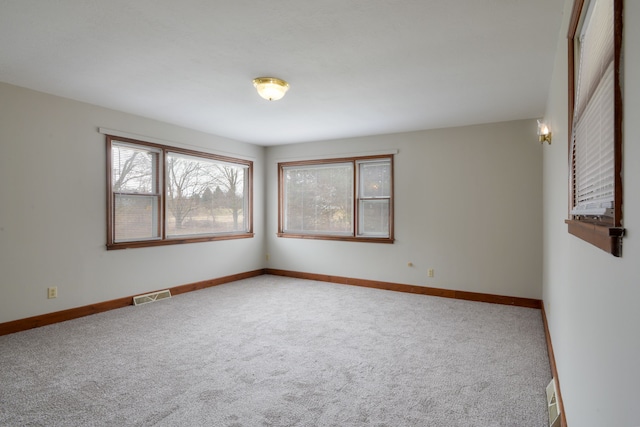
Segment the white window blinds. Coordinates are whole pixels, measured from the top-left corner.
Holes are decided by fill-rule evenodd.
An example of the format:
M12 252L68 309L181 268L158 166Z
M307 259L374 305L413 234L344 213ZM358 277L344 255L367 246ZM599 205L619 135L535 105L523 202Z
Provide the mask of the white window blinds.
M592 0L582 25L582 29L579 39L580 55L573 124L572 150L574 178L573 186L574 196L572 215L612 216L614 204L614 77L614 27L613 0Z

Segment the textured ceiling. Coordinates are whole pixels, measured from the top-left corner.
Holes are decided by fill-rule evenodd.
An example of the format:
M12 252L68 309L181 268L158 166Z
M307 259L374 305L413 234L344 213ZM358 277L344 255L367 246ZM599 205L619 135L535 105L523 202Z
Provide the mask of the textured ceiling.
M0 0L0 81L143 116L247 142L270 145L475 124L538 117L544 112L564 3L558 0L279 0L179 0ZM292 85L284 99L272 103L259 97L252 85L253 77L274 76L287 80Z

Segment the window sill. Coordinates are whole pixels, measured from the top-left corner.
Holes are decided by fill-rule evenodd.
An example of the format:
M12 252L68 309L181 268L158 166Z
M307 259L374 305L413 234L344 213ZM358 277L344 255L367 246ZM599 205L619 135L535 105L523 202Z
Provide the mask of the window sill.
M363 237L343 236L321 235L301 234L281 233L277 233L277 236L283 238L293 238L302 239L323 240L346 241L358 242L375 243L381 243L394 244L394 238Z
M108 250L126 249L146 247L162 246L178 244L192 243L216 241L249 238L253 238L255 233L244 233L242 234L232 234L201 237L195 237L173 238L162 240L139 241L115 243L108 243L106 246Z
M617 257L622 257L622 240L625 230L623 227L617 227L579 220L564 220L568 227L568 232L573 235Z

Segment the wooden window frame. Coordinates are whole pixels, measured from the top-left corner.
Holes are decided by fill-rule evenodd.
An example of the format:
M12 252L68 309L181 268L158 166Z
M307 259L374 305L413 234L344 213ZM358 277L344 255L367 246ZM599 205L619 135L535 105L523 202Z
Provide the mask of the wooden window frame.
M568 232L573 235L617 257L622 256L622 240L624 233L622 211L623 203L622 174L623 141L622 128L623 107L621 78L620 74L623 30L623 0L613 0L614 4L614 214L613 218L590 218L571 214L575 201L575 189L574 185L575 167L575 160L572 148L573 128L576 85L576 65L575 51L576 39L584 7L588 4L588 0L574 0L573 8L568 31L568 114L570 175L569 180L569 219L565 220L568 226Z
M277 236L285 238L312 239L325 240L378 243L385 243L392 244L394 241L394 156L386 154L380 155L312 160L285 162L278 163L278 229ZM354 167L353 172L353 196L352 200L353 206L353 222L351 235L316 234L310 233L293 233L284 231L284 170L286 167L301 166L328 165L340 163L353 163ZM357 168L358 162L373 160L380 160L384 159L389 159L391 171L390 184L389 211L389 237L379 237L363 235L358 235L359 225L359 182L357 177L358 173Z
M253 162L248 160L240 159L203 152L121 137L106 134L107 210L107 250L124 249L170 245L225 240L249 238L254 237L253 226ZM166 160L168 152L182 154L206 160L212 160L244 166L248 168L247 202L248 206L247 231L218 233L189 236L167 237L166 232L166 195L167 191L166 184ZM143 240L116 242L114 238L115 233L114 224L115 218L114 203L115 193L112 186L112 143L122 143L134 146L149 147L159 152L157 163L163 166L154 177L159 194L159 210L158 225L160 229L160 238L152 240Z

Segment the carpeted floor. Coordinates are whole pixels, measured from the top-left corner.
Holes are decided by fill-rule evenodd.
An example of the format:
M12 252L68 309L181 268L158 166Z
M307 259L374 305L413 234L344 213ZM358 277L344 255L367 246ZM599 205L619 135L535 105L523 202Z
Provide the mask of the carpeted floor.
M347 426L546 427L548 423L544 388L551 378L540 310L455 300L266 275L219 286L136 307L130 307L10 335L0 337L0 426Z

